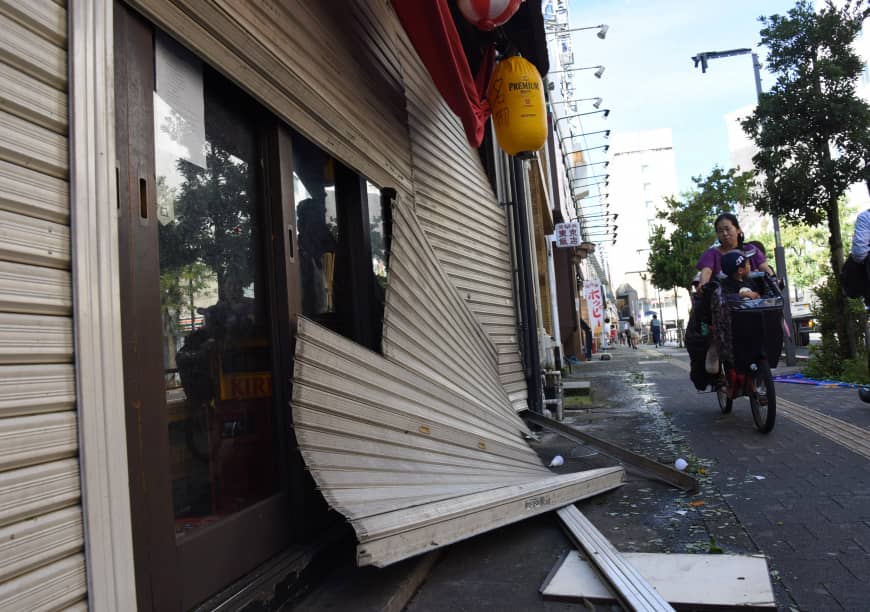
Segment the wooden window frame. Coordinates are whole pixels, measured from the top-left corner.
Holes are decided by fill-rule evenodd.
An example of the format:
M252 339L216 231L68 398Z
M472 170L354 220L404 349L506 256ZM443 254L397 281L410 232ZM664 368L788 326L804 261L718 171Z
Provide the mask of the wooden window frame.
M115 25L116 93L121 308L124 363L136 365L124 368L125 404L137 601L140 610L182 610L194 606L290 545L293 538L292 528L304 528L292 519L300 504L290 496L292 482L300 482L298 452L290 450L288 409L276 410L274 429L279 460L280 485L278 493L176 542L170 474L168 419L164 389L153 381L162 379L162 354L160 346L157 231L154 154L153 99L154 25L116 2ZM283 263L290 248L290 233L282 231L285 240L276 240L272 230L293 225L292 180L289 144L275 117L263 109L258 127L259 171L263 218L259 225L271 317L273 368L276 380L284 379L285 384L273 384L273 402L276 407L288 407L292 331L289 325L298 309L292 298L295 274L293 262ZM144 219L140 213L143 198L150 212Z
M294 543L312 539L338 516L329 512L322 496L316 490L294 442L289 408L290 388L297 316L302 310L293 179L293 132L248 94L252 106L262 117L259 133L263 221L260 225L272 329L274 380L286 375L286 384L273 386L275 405L288 408L276 411L275 434L279 440L280 493L185 538L182 544L176 544L169 466L168 417L162 385L148 384L162 374L161 331L155 322L159 308L153 109L154 73L154 37L158 26L116 0L114 6L114 34L118 209L119 279L121 299L122 354L129 367L124 368L126 434L136 595L139 610L185 610L211 597L268 558ZM338 316L346 336L364 346L380 353L383 327L376 317L366 178L334 158L341 256L349 263L342 276L342 299L337 299ZM383 189L381 203L388 263L393 189ZM143 197L150 212L144 220L139 213ZM222 559L220 551L232 551Z

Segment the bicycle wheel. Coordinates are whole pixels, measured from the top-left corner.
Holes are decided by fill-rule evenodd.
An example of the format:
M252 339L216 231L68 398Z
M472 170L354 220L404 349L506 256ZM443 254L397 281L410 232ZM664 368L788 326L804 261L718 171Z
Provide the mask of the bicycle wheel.
M762 433L769 433L774 427L776 415L776 399L775 390L769 366L765 360L761 360L758 364L758 369L754 374L755 390L749 396L753 418L758 429Z

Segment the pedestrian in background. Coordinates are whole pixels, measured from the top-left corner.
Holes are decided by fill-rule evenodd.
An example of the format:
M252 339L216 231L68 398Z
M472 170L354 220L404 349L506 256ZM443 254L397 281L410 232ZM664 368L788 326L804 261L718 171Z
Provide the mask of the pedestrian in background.
M591 361L592 357L592 348L593 344L592 339L592 331L589 325L582 317L580 320L580 324L584 340L584 353L587 361Z
M637 349L637 336L636 323L634 317L630 315L626 327L625 332L626 340L629 346L634 349Z
M654 346L658 347L662 345L661 338L661 322L658 318L654 312L650 325Z
M857 217L855 223L850 253L850 257L857 263L863 263L870 251L870 208L860 213Z

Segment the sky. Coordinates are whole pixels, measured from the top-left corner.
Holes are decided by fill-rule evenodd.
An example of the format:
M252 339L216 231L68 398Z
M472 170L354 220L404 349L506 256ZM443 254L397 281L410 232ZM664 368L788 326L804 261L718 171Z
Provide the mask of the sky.
M730 168L725 114L756 101L756 94L751 55L710 60L706 74L690 60L697 52L750 48L759 53L762 65L762 88L766 91L774 81L765 68L765 47L759 47L762 24L757 19L760 15L785 14L794 4L794 0L708 0L700 2L669 0L570 0L569 16L571 27L610 25L606 40L599 40L594 29L573 33L574 66L605 65L604 77L596 79L592 70L577 72L575 98L603 97L602 107L611 109L610 117L583 122L587 131L609 128L614 132L637 131L665 128L672 130L680 192L691 189L693 176L707 176L715 165Z

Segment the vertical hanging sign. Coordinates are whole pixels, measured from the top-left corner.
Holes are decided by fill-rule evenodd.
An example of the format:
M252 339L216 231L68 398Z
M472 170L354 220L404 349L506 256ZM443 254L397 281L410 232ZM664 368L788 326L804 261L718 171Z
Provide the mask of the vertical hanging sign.
M589 313L589 324L593 332L597 336L603 332L604 316L604 303L600 280L596 279L589 279L584 281L583 286L583 296L587 301Z
M575 221L556 224L554 231L556 239L556 245L559 247L573 247L581 245L580 223Z

